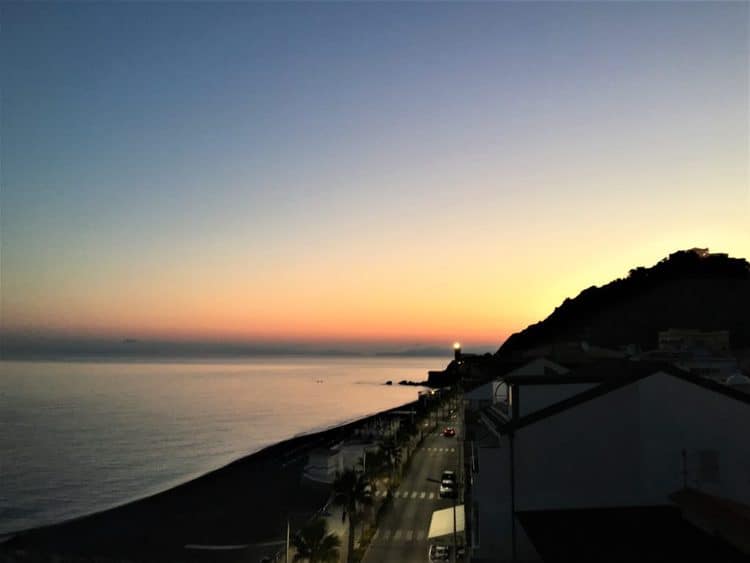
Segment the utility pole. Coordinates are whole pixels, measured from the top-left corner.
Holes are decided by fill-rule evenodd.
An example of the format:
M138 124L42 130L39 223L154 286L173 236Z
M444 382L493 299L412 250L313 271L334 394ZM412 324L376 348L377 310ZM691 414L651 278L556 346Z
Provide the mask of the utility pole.
M456 507L458 492L460 486L458 481L456 484L456 489L455 493L453 497L453 548L452 561L455 563L458 561L457 552L457 534L456 511Z
M286 540L285 559L285 563L289 563L289 558L290 536L290 523L289 518L288 516L287 521Z

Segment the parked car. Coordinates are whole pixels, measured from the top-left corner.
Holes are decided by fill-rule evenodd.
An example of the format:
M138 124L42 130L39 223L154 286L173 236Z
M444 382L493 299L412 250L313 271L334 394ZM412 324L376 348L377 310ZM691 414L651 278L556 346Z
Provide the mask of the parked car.
M456 433L455 428L451 427L448 427L444 428L443 433L442 433L444 437L454 437Z
M443 561L448 561L450 558L450 550L449 546L437 544L431 544L429 550L428 557L430 562Z

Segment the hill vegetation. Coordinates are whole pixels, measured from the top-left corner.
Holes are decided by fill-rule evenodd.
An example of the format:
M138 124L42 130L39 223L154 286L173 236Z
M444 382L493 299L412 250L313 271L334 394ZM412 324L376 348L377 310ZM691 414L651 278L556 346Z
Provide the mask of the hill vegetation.
M705 249L692 249L673 253L650 268L642 267L631 269L627 277L615 280L601 287L592 286L584 290L574 299L568 298L545 319L511 336L496 353L499 357L508 356L515 352L558 342L581 340L592 344L611 347L633 343L643 349L656 348L658 331L673 328L684 328L708 330L730 330L730 345L736 349L750 348L750 264L744 259L732 258L724 254L711 254Z

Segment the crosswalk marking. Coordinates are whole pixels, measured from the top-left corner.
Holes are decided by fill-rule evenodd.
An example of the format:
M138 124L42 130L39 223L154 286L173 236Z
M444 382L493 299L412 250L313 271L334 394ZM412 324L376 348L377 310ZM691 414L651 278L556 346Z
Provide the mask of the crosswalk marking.
M438 495L433 491L402 491L400 490L393 493L393 499L412 500L431 500L436 499ZM382 496L386 497L387 493L383 491Z
M393 542L419 542L427 539L427 530L414 530L410 529L406 530L401 529L395 530L384 529L382 530L378 529L373 537L373 542L376 538L380 543Z
M456 451L455 448L450 448L450 452L454 452Z

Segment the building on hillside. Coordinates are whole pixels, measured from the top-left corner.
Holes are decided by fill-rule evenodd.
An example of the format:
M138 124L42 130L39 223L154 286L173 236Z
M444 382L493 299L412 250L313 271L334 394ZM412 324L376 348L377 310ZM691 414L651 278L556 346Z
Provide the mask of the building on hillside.
M527 361L536 358L544 358L566 366L577 366L608 359L621 359L627 357L627 351L594 345L584 341L565 341L563 342L556 342L537 347L524 350L519 352L520 356Z
M750 443L744 429L750 427L750 395L666 364L620 360L603 362L560 374L506 374L507 408L491 405L471 414L467 404L467 531L472 549L472 561L587 560L673 560L673 556L712 553L724 561L745 560L749 554L737 537L737 529L750 523Z
M683 352L698 349L703 349L714 355L725 355L730 353L730 332L726 330L714 331L706 331L695 329L677 329L672 328L658 333L658 348L663 351L678 352Z
M738 361L731 353L729 331L704 331L692 329L671 329L658 333L658 349L645 351L634 357L639 360L666 362L700 376L722 382L738 371Z

